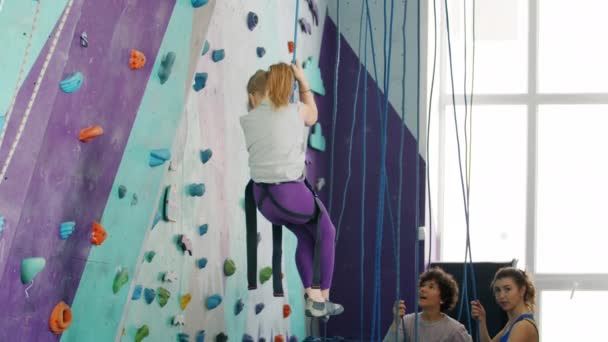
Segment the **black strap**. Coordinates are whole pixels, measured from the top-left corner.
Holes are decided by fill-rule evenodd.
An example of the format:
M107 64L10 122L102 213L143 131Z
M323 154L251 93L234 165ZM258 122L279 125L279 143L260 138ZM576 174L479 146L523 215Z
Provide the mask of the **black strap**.
M257 213L253 191L253 181L250 181L245 188L245 201L246 223L246 236L247 258L248 289L257 289Z
M275 297L283 297L284 295L282 284L282 267L281 263L282 259L282 225L273 225L272 229L273 247L272 263L273 277L273 291Z

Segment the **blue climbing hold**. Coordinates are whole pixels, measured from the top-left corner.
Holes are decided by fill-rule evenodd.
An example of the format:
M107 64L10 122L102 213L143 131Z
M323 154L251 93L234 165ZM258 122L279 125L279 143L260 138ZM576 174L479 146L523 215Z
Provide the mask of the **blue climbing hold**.
M176 336L178 337L178 342L189 342L189 335L185 333L180 333Z
M190 185L188 190L190 195L193 196L202 197L205 192L205 185L202 183L196 183Z
M265 338L264 337L260 337L258 340L258 342L266 342Z
M204 224L199 227L199 235L201 236L205 235L208 231L208 224Z
M309 137L309 143L310 147L316 150L321 151L325 151L326 147L326 143L325 138L322 133L322 129L321 125L318 121L313 127L313 132Z
M165 148L161 149L157 149L153 150L150 152L149 161L149 165L152 167L158 166L163 164L168 160L171 158L171 153L169 149Z
M60 82L60 87L64 92L68 93L72 93L78 90L81 86L83 81L83 77L82 73L78 72L75 72L77 73L72 74Z
M291 335L288 340L288 342L298 342L298 340L297 336L293 335Z
M156 296L156 294L155 290L150 288L146 288L144 291L144 298L147 304L151 304L154 300Z
M5 220L3 216L0 216L0 237L1 235L1 234L4 228Z
M238 315L243 310L244 306L244 302L239 298L235 305L235 309L234 311L235 315Z
M68 221L70 222L65 222L60 225L60 236L62 240L66 240L73 232L75 229L75 222L73 221Z
M202 53L201 55L203 56L209 51L210 47L210 45L208 41L206 40L204 43Z
M206 258L202 258L197 261L197 265L199 269L202 269L206 267L208 260Z
M157 211L153 220L152 226L151 229L153 229L156 225L162 219L163 215L162 215L160 210L157 210Z
M264 47L257 47L256 49L256 53L259 58L261 58L265 55L266 51Z
M201 163L205 164L210 160L213 154L213 153L211 149L205 149L200 152Z
M257 25L259 20L257 14L253 12L249 12L247 18L247 25L250 31L254 31L253 30Z
M259 304L256 304L255 308L255 312L256 316L258 314L264 309L265 305L262 303L258 303Z
M205 330L202 330L198 332L196 338L196 342L204 342L205 338Z
M249 334L244 334L242 340L242 342L255 342L255 341L252 336L248 335Z
M158 74L160 81L161 84L164 84L168 79L171 73L172 69L176 56L175 52L171 51L166 54L161 61L161 64L159 69Z
M206 301L206 303L207 309L211 310L214 309L220 305L222 301L222 297L218 294L214 294L214 295L209 296Z
M199 91L204 88L205 88L208 77L208 73L204 72L202 73L196 73L195 78L195 82L193 86L193 89L198 92Z
M196 8L202 7L208 3L208 0L192 0L191 2L193 7Z
M218 62L224 59L225 55L225 53L224 49L220 49L218 50L214 50L212 53L212 60L217 63Z
M143 289L142 285L136 285L133 292L131 300L139 300L141 297Z

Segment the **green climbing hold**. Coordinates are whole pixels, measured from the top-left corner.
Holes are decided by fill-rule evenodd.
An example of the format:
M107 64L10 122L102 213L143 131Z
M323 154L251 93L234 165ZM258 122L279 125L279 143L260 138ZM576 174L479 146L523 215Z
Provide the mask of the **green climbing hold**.
M272 274L272 268L270 267L264 267L260 272L260 282L263 284L271 278Z
M22 260L21 269L21 283L26 284L33 280L34 277L45 267L46 261L43 257L34 257L32 258L27 258Z
M236 265L234 261L230 259L226 259L224 263L224 272L225 276L230 276L234 274L236 270Z
M167 303L170 297L171 293L166 289L162 287L159 287L158 290L157 296L159 304L162 307L164 307Z
M118 293L123 286L128 282L129 278L128 272L127 268L122 268L116 275L113 285L113 292L114 294Z
M145 324L139 328L136 333L134 341L137 342L141 342L145 337L149 336L149 327Z
M326 143L325 138L322 133L322 128L319 122L317 122L313 127L313 132L309 137L309 143L310 147L316 150L321 151L325 151L326 147Z
M155 252L153 251L148 251L147 253L146 251L145 258L148 263L152 262L153 259L155 255Z

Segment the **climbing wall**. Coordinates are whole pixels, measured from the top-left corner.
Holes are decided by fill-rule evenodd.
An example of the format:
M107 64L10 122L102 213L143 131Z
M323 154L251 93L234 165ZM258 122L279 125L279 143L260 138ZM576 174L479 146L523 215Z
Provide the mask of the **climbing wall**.
M55 1L0 1L0 42L7 48L0 61L0 166L0 279L4 318L0 323L0 341L75 341L188 340L242 338L304 337L301 285L293 261L294 237L284 234L286 298L273 298L269 280L254 291L246 291L243 188L247 180L246 151L237 118L246 112L245 81L258 68L265 68L274 62L291 60L287 42L293 39L295 2L187 0L149 1L138 0L93 2L81 0ZM319 57L325 5L318 0L320 25L312 25L310 34L298 33L298 58ZM260 267L270 265L269 224L261 225ZM313 20L305 1L300 1L300 16ZM248 25L248 12L257 13L257 26Z

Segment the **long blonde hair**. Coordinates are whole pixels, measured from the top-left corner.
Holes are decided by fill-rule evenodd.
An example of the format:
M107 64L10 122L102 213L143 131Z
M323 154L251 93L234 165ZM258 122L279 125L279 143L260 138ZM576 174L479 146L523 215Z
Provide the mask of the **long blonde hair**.
M292 92L294 81L294 75L291 66L285 63L279 63L272 65L269 69L267 82L268 96L274 107L281 107L288 104Z

